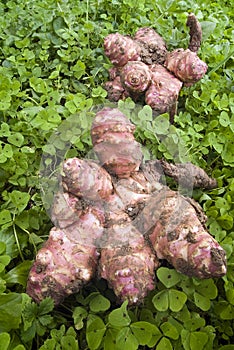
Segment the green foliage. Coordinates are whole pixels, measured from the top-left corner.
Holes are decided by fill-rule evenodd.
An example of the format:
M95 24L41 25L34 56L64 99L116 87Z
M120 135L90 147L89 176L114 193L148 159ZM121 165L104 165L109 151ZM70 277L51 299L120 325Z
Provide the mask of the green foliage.
M234 207L234 149L233 144L234 118L233 57L234 53L233 10L229 1L190 1L111 0L88 0L84 1L66 0L49 0L45 2L10 0L0 2L0 48L0 187L1 191L0 208L0 343L3 350L59 350L98 349L102 350L169 349L187 350L202 349L233 350L234 328L234 241L233 227ZM204 79L191 87L183 87L180 95L175 124L171 125L167 114L156 117L148 106L136 106L132 100L120 101L119 106L136 125L136 137L142 144L145 159L165 157L169 161L183 162L189 161L200 166L217 179L219 188L209 191L189 189L188 194L194 197L202 206L208 218L207 226L211 233L227 252L228 262L228 273L223 279L202 281L181 275L168 266L158 268L156 287L141 306L130 308L125 304L118 306L112 292L102 284L85 289L78 295L66 299L59 308L54 308L51 299L46 299L37 306L25 292L28 272L36 253L47 236L52 225L48 212L58 185L57 176L60 163L66 157L78 156L87 157L91 151L90 129L96 106L105 103L106 93L102 85L108 78L108 70L111 66L103 51L103 40L106 35L118 31L124 34L133 34L139 27L152 26L165 38L169 50L179 47L186 48L189 39L186 21L188 12L194 12L201 23L203 31L203 40L199 55L208 65L208 71Z

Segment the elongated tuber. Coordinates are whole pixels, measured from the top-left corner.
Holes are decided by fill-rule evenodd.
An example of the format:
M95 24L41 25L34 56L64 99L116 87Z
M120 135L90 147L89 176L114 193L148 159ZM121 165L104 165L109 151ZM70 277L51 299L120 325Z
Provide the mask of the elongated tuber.
M202 39L202 30L201 25L194 14L192 13L191 12L188 16L186 24L190 29L189 33L190 37L190 39L188 49L192 51L197 53L201 45Z
M63 165L63 175L62 182L65 190L72 193L78 197L84 197L90 200L98 200L107 198L111 193L113 189L110 175L99 165L93 161L87 161L81 160L77 158L72 158L65 161Z
M226 265L225 252L204 227L199 220L197 216L196 211L192 205L182 197L172 191L167 191L160 195L156 195L151 201L150 206L155 215L154 209L159 206L163 208L159 214L153 232L148 236L156 252L159 259L165 259L173 265L176 270L191 277L205 278L220 277L226 273Z
M97 113L97 114L94 120L91 132L92 140L94 147L94 149L101 163L111 174L115 174L120 177L128 177L133 172L138 170L142 159L142 155L139 143L135 141L133 134L135 127L118 109L112 109L107 107Z

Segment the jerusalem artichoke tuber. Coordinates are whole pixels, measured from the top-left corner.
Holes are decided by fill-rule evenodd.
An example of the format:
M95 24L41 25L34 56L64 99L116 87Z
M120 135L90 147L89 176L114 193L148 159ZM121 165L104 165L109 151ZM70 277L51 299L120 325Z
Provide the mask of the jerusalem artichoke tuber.
M120 75L122 84L125 88L130 93L136 94L144 92L148 87L151 81L151 74L150 70L148 66L142 62L134 61L129 61L122 69Z
M169 113L175 114L177 100L179 95L180 90L182 87L182 82L178 79L172 74L164 67L160 65L156 64L150 67L152 75L152 84L148 89L145 94L145 101L152 109L156 111L160 114L168 112Z
M140 60L140 49L137 43L131 38L127 36L124 36L118 33L113 33L115 34L109 34L104 40L104 48L106 56L108 57L113 64L119 67L123 66L129 61L136 61Z
M197 55L198 50L201 44L202 34L201 26L194 14L189 13L186 25L190 28L190 37L189 48L185 50L181 48L175 50L171 52L167 51L165 40L152 28L148 27L139 28L133 37L125 36L118 33L108 35L104 40L104 50L106 55L114 65L109 71L110 81L106 82L104 87L107 91L109 100L116 102L129 96L136 102L147 103L158 114L169 112L171 122L174 122L174 116L177 111L177 100L179 96L179 92L183 85L190 86L200 80L205 74L208 67Z
M63 165L63 170L62 183L65 190L73 194L78 197L84 197L90 200L98 200L107 198L111 194L113 189L110 175L99 165L93 161L87 160L83 160L76 158L72 158L66 160Z
M159 259L166 259L178 271L192 277L204 278L219 277L223 276L226 272L226 262L225 253L222 248L206 230L197 217L195 208L185 198L170 190L151 198L150 212L154 211L154 216L158 213L158 218L155 218L156 225L149 235L149 238ZM160 206L162 208L159 213L158 209Z
M154 271L162 260L166 260L180 272L192 277L204 278L221 277L226 273L226 260L225 251L208 232L205 226L205 216L198 204L166 186L161 181L164 169L166 174L187 185L186 177L189 172L196 186L213 188L216 182L209 178L203 170L189 163L184 165L169 165L164 161L152 161L142 162L142 152L133 135L135 127L117 108L105 107L95 115L91 132L93 145L102 164L112 175L95 161L73 158L63 161L62 185L64 192L56 194L50 215L55 226L50 232L49 237L37 255L28 277L27 292L37 303L47 296L52 297L57 305L67 296L78 291L93 278L98 276L106 279L120 301L128 300L129 304L138 304L155 285Z
M115 294L120 302L128 300L129 304L135 304L143 301L143 298L147 295L150 290L154 289L155 285L155 275L154 271L158 266L158 261L155 255L140 233L131 224L125 225L114 225L107 234L107 242L101 251L101 255L99 265L99 272L100 276L108 281L110 287L114 290Z
M138 29L136 33L135 32L134 40L138 42L141 48L140 52L141 60L145 63L150 65L154 63L162 64L164 63L167 51L166 44L163 38L152 28L147 27L143 27L143 28Z
M96 271L98 259L98 254L95 246L80 244L77 240L72 241L66 234L66 229L62 230L54 227L50 232L49 238L37 254L36 259L30 271L27 284L27 292L37 303L47 297L51 297L57 305L62 302L65 297L79 291L85 283L89 282L94 276Z
M198 57L196 53L189 50L177 49L167 54L165 63L165 67L174 74L178 78L183 82L191 85L195 83L201 79L205 74L208 68L205 62L204 62Z
M121 82L120 76L116 76L112 81L107 81L104 86L104 87L107 92L107 96L110 101L115 102L119 101L121 99L123 100L129 96L128 92L125 89L122 83Z
M188 16L186 24L190 29L189 36L190 34L190 39L188 48L189 50L197 53L201 45L202 37L202 30L201 25L194 14L192 13L191 12Z
M119 177L128 177L133 172L138 170L142 159L142 154L140 144L135 141L133 134L135 127L118 109L112 109L107 107L97 113L93 123L91 133L94 149L101 163L111 174L115 174Z

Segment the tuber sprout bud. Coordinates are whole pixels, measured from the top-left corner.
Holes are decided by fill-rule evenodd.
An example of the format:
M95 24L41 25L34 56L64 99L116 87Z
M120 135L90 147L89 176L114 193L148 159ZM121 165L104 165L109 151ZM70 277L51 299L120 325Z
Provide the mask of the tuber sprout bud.
M145 91L148 87L151 81L151 74L148 66L142 62L135 61L131 61L126 64L122 69L120 75L122 84L129 92L136 93L141 93Z

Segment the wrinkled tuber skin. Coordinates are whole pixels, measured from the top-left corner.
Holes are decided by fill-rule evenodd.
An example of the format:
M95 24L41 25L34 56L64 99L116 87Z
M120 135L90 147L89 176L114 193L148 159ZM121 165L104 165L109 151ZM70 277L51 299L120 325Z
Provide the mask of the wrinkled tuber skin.
M143 92L147 89L151 82L151 74L150 70L148 66L142 62L134 61L129 61L122 69L120 75L122 84L127 91L134 94L142 93Z
M127 36L124 36L118 33L113 33L115 34L109 34L104 40L104 48L106 56L107 56L114 65L119 67L123 66L129 61L136 61L140 60L140 54L139 56L140 49L138 44L131 38Z
M108 281L109 286L114 290L115 294L120 302L128 300L129 304L140 304L149 291L155 289L155 275L154 271L158 266L158 260L150 247L146 242L141 234L132 225L128 225L116 225L111 228L111 232L107 234L107 244L101 251L101 255L99 265L99 275ZM128 239L130 243L124 244Z
M179 93L182 87L183 83L172 74L164 67L160 65L156 64L151 66L152 79L152 83L148 89L145 93L145 102L155 111L159 114L168 112L169 114L174 115L176 110L176 106Z
M225 252L222 248L208 232L205 227L198 218L197 210L197 206L193 207L193 201L184 197L177 192L171 190L164 185L161 189L152 193L148 201L146 201L144 207L132 223L151 243L159 260L164 259L168 261L176 270L191 277L197 277L202 279L223 276L226 272L226 261Z
M66 234L66 229L62 230L58 228L53 228L50 232L49 238L44 245L39 251L37 255L34 263L30 271L27 284L27 292L37 303L47 297L51 297L57 306L63 301L65 297L77 292L88 282L93 278L96 272L98 259L98 253L96 247L93 245L88 245L80 244L76 241L71 241Z
M135 141L133 133L136 127L126 118L126 116L117 109L112 109L107 107L97 113L92 126L91 135L95 151L102 165L112 174L114 174L119 177L129 177L131 173L138 171L142 158L141 145Z
M165 175L172 177L175 181L184 187L200 188L213 189L217 187L217 183L216 179L209 177L203 169L188 162L187 163L175 164L169 163L164 160L160 160L160 165L161 165Z
M63 164L63 170L62 183L66 191L70 192L76 196L80 197L84 197L89 200L99 200L107 198L111 194L113 190L111 176L98 164L93 161L87 160L83 160L76 158L68 158Z
M193 52L188 49L185 50L181 49L177 49L167 54L165 63L165 67L170 71L178 78L183 82L191 85L195 83L201 79L205 74L207 70L207 64L200 59L195 52Z
M141 50L140 54L141 58L142 61L147 64L150 65L154 63L162 64L164 63L167 51L166 44L163 38L152 28L146 27L145 27L138 29L138 30L135 34L134 39L140 44Z

